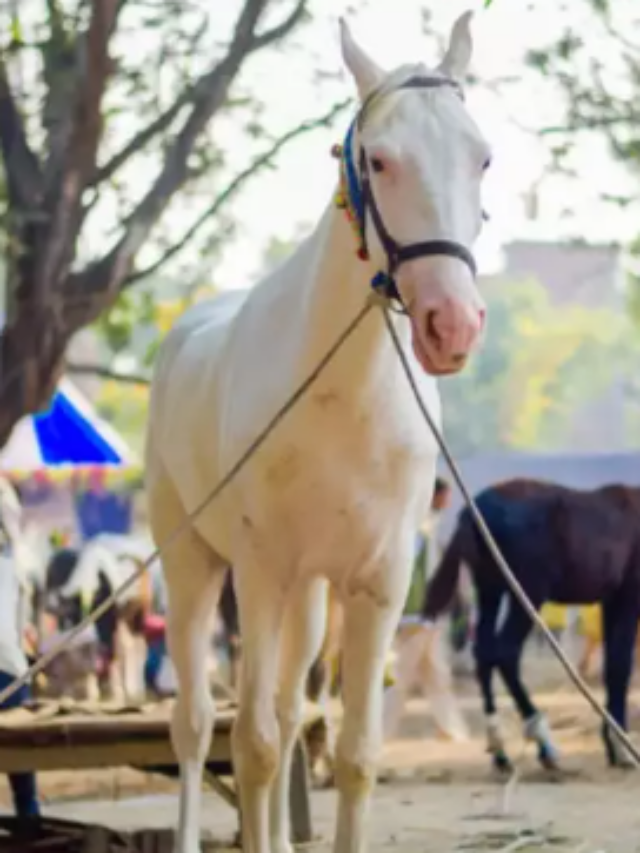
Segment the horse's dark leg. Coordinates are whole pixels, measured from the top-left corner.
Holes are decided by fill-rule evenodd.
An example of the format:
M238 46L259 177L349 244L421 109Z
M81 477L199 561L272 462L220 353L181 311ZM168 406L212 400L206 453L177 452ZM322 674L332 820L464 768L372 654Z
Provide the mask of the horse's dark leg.
M112 607L96 621L95 625L100 647L100 667L98 677L98 684L100 695L112 697L112 671L116 658L116 637L118 629L119 615L117 607ZM99 576L99 584L91 604L91 612L99 607L109 598L113 591L111 584L104 572L100 571Z
M638 625L638 616L637 597L634 591L622 590L603 604L604 674L607 696L607 709L615 721L626 731L627 694L631 678ZM627 767L633 765L626 750L605 724L603 728L603 736L608 759L612 766Z
M483 699L483 709L486 717L488 749L495 767L500 771L510 771L511 764L506 752L500 730L492 683L493 671L497 661L496 626L503 594L500 590L479 588L477 592L478 596L478 615L474 648L476 667L476 675Z
M538 746L538 757L541 764L547 769L556 768L558 753L552 742L546 721L534 704L521 678L521 659L524 646L533 626L530 618L516 599L509 593L508 602L508 611L503 624L498 634L498 666L505 684L513 699L517 709L524 722L526 738L536 742ZM539 601L534 601L535 606L539 607Z

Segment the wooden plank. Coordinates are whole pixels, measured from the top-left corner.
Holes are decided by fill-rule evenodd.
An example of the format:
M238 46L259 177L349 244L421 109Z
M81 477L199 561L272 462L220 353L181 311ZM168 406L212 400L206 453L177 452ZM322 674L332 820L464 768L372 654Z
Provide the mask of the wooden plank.
M125 741L142 742L146 740L170 739L171 708L167 706L147 712L133 713L78 714L63 713L53 716L42 714L33 715L24 710L0 712L0 748L39 746L45 747L60 746L70 747L103 744L118 744ZM222 713L217 715L214 731L214 739L228 737L232 730L236 709L228 707ZM307 706L304 728L307 728L320 718L320 710L315 706Z
M58 770L90 769L132 766L153 771L154 766L175 766L176 761L170 737L170 710L165 706L148 713L99 714L89 715L66 713L54 715L16 713L10 721L6 719L12 712L0 715L0 773ZM295 843L306 843L313 840L309 796L310 783L304 735L295 747L291 786L292 835ZM217 719L207 762L216 763L225 770L231 770L231 733L236 708L228 708ZM217 772L207 772L205 778L218 794L238 810L238 800L235 790L221 779ZM310 705L305 708L304 733L321 717L321 710L316 706Z
M137 741L159 739L166 739L170 737L170 716L141 715L106 715L102 716L62 715L58 717L32 720L26 714L7 721L0 718L0 748L7 746L51 745L80 746L99 741L105 744L130 740ZM214 737L230 735L235 715L228 713L216 719Z
M170 739L152 741L138 741L130 740L120 744L100 744L74 745L71 749L68 745L0 747L0 773L8 773L36 771L112 768L134 765L144 768L153 765L169 765L177 763ZM212 742L208 760L224 762L229 760L231 750L229 738L217 737Z
M99 826L91 826L86 828L81 847L82 853L111 853L111 842L110 833L105 827Z

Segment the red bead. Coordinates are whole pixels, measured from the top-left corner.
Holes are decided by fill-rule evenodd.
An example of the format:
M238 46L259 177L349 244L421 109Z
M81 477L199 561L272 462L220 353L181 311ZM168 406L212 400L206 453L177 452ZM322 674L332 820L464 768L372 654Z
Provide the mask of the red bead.
M364 261L368 260L368 253L366 247L362 246L358 249L357 255L360 260Z

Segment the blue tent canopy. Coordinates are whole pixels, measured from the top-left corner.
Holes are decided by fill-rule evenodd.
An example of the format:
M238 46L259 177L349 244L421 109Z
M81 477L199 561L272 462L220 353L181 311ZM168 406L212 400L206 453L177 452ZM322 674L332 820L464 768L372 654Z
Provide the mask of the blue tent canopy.
M101 418L74 385L68 379L63 379L46 412L24 418L15 428L6 446L0 453L0 470L17 473L64 467L126 467L136 464L132 452L112 427Z

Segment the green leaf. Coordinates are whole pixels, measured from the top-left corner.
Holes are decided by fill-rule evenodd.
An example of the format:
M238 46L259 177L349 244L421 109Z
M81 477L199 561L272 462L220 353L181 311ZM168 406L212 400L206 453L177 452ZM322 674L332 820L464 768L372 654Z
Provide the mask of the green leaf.
M11 20L11 24L10 31L11 41L16 44L21 44L23 41L22 28L18 16L14 15Z

